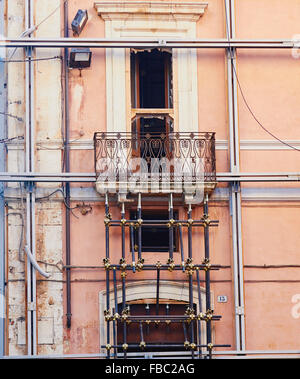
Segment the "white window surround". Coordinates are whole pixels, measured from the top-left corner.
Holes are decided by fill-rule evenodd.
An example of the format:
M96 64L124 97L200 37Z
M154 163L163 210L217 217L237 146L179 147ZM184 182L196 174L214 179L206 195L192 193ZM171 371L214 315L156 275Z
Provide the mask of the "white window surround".
M204 13L208 3L151 2L147 1L117 1L115 2L95 2L94 6L98 13L105 22L105 37L110 39L117 38L133 38L146 39L152 38L163 39L167 38L178 39L196 39L196 23ZM107 112L107 131L114 132L127 132L131 130L130 72L130 49L120 48L106 49L106 90ZM173 49L174 130L179 131L198 131L198 95L197 62L196 49Z
M135 301L146 299L151 299L156 300L156 280L146 280L148 281L130 282L126 284L126 302ZM159 294L161 300L170 300L170 304L173 301L181 301L189 304L189 287L187 283L168 281L160 281ZM99 329L100 345L106 345L106 338L107 334L106 329L106 322L104 318L104 310L106 310L106 290L104 290L99 293L99 317L100 327ZM199 313L198 305L199 305L198 291L197 286L193 286L193 301L196 306L196 312ZM206 305L206 294L205 289L201 287L200 289L201 293L201 299L202 309L205 313ZM201 343L206 344L206 326L205 322L201 322ZM122 285L117 285L117 298L118 304L122 303ZM115 307L114 291L113 287L110 291L110 311ZM211 308L214 309L213 300L213 293L211 290ZM110 341L113 341L113 331L111 327L110 334ZM107 349L100 348L100 352L105 354ZM212 324L212 330L214 333L214 327Z

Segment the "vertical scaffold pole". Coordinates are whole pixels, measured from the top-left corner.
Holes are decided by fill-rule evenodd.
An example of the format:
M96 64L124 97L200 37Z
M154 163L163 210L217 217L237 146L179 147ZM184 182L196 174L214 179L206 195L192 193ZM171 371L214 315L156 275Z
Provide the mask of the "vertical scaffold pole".
M117 287L116 268L114 266L113 270L113 274L114 290L115 309L114 312L116 317L116 321L114 318L113 323L113 332L114 342L113 340L114 346L118 345L117 344L117 342L116 335L117 335L116 330L117 324L117 320L119 316L118 307L117 288ZM119 350L115 347L114 350L114 355L116 358L118 351Z
M121 209L121 223L122 241L122 247L121 245L122 253L122 259L125 259L125 223L124 225L125 219L125 207L124 202L122 202Z
M236 350L245 350L245 325L244 302L243 255L241 221L241 204L240 183L236 182L231 182L229 204L231 217L232 231L233 272L234 297L235 311L235 330ZM240 147L239 121L238 114L238 79L236 75L237 71L237 61L236 48L229 45L227 52L227 68L228 98L229 136L230 172L240 172L240 159L239 155ZM231 0L224 0L225 10L225 15L226 35L228 40L236 38L235 21L235 1Z
M203 218L205 222L204 225L204 234L205 256L205 264L209 264L210 260L210 256L209 235L209 226L208 203L208 196L206 195L203 206L204 212ZM206 313L210 312L211 310L210 286L210 271L209 269L205 270L206 293ZM209 317L206 322L207 346L211 346L212 341L211 330L211 321ZM211 350L209 347L209 357L211 360Z
M131 245L132 261L132 265L133 273L135 273L135 255L134 238L134 226L132 225L130 225L130 237Z
M200 279L199 270L196 271L197 282L198 296L198 301L200 315L202 312L202 300L201 296ZM199 320L197 321L198 327L198 344L201 345L201 320ZM199 360L202 356L202 349L203 348L199 347Z
M144 340L143 328L143 324L144 323L140 322L140 347L141 349L145 348L146 344Z
M192 208L190 203L188 206L188 221L189 219L188 228L188 256L189 264L191 265L188 271L189 285L189 304L190 312L192 313L194 312L193 301L193 277L192 258L193 260L192 253ZM194 358L194 352L193 348L194 344L194 323L192 320L190 323L190 344L191 348L192 358Z
M169 263L173 263L173 252L174 248L173 233L173 221L174 223L173 216L174 215L173 208L173 195L174 194L170 193L169 198Z
M160 262L157 262L157 275L156 292L156 315L159 315L159 295L160 279Z
M5 327L6 323L5 316L5 305L6 287L5 266L6 262L5 255L5 206L4 191L5 187L4 183L0 183L0 358L5 355L5 338L6 340ZM7 123L4 114L6 110L7 92L5 84L6 79L6 65L2 63L3 55L0 58L0 111L2 115L0 119L0 139L5 139L7 136ZM6 167L6 147L4 143L0 143L0 170L5 173ZM4 2L0 2L0 34L4 35L5 25L4 19L5 7Z
M106 221L105 226L106 248L106 256L105 260L107 265L108 265L106 269L106 309L109 314L110 310L110 264L109 243L109 224L108 220L111 218L109 212L109 204L108 193L106 193L105 198L105 210L107 223ZM111 346L110 345L110 319L108 316L107 321L107 347ZM110 350L111 349L107 348L107 358L110 358Z
M170 310L169 304L166 304L166 316L169 316L169 308ZM166 325L166 330L168 334L169 332L169 328L170 330L168 322Z
M142 219L141 199L141 193L139 193L138 196L137 214L138 218L138 225L139 223L138 232L138 260L141 261L142 257Z
M182 267L182 271L185 272L185 268L184 253L183 239L182 230L182 226L180 222L178 225L178 226L180 242L181 261Z
M188 347L189 345L189 343L187 333L186 326L185 322L182 323L184 335L184 346Z
M122 220L126 221L125 220L125 205L123 201L122 203L121 214L121 229L122 235L121 244L122 257L121 261L126 267L125 254L125 224ZM122 315L124 316L127 311L126 306L126 269L125 269L121 271L122 285ZM126 320L127 319L123 320L123 345L124 359L126 358L127 354L127 325ZM134 257L133 259L133 265L134 263ZM131 231L132 227L130 227Z
M146 312L147 317L150 313L150 308L149 304L146 304L145 308ZM150 331L149 323L147 323L146 334L149 335Z

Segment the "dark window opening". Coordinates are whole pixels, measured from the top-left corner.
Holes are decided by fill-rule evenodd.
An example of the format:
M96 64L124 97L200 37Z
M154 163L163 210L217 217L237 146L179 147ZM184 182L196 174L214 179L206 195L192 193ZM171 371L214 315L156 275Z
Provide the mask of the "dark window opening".
M172 53L161 49L152 49L148 50L132 50L130 58L131 70L131 107L137 111L132 118L132 122L131 126L133 139L132 144L132 155L136 157L142 157L148 161L152 158L160 158L170 154L170 151L166 152L166 145L170 146L165 143L173 131L173 118L170 114L173 104L172 62Z
M187 339L191 343L191 324L185 323L184 322L186 329L184 330L183 322L175 322L167 323L161 320L159 324L152 322L149 324L143 322L143 339L146 344L145 352L185 351L184 343ZM169 304L159 304L158 314L156 304L150 303L152 304L130 304L129 307L131 316L143 316L164 315L168 316L177 315L183 316L185 313L188 306L187 304ZM127 352L141 352L139 345L141 341L141 334L139 322L131 322L127 327L127 343L129 346L133 343L134 347L129 347ZM118 323L117 330L117 341L118 345L122 345L124 341L124 328L122 323ZM195 322L194 324L193 337L195 344L197 340L197 326ZM196 305L194 305L195 312L196 314Z
M171 154L171 144L166 143L171 132L173 132L173 122L169 117L145 116L133 121L132 124L132 153L134 156L143 157L144 159L159 158L164 157ZM143 141L140 144L139 141Z
M144 224L142 227L142 252L169 252L169 229L167 225L148 225ZM169 215L167 211L153 211L149 212L145 211L142 214L142 220L169 220ZM174 252L178 251L178 232L176 226L173 229L173 250ZM130 214L130 219L135 220L137 219L137 212L133 210ZM137 246L138 244L138 233L139 232L135 231L134 236L134 245ZM174 220L178 219L178 211L174 211Z
M141 134L148 134L152 137L154 138L158 136L158 135L162 133L165 134L166 132L166 122L165 117L160 118L154 117L141 117L140 120L141 124L140 126Z
M173 108L172 70L172 53L167 52L155 49L148 51L136 52L132 51L131 56L131 88L132 108Z
M147 135L151 141L148 140L148 143L142 144L141 143L140 156L146 159L149 158L158 158L165 157L167 152L165 150L166 147L164 143L158 143L160 136L166 134L166 118L154 118L156 117L148 118L144 117L140 119L140 125L141 137Z

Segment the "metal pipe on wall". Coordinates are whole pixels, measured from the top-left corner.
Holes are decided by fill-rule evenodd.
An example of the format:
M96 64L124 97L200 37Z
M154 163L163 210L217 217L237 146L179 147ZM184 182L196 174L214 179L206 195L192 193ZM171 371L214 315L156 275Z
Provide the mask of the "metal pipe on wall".
M32 266L43 276L47 278L51 277L50 276L50 274L46 272L40 267L35 259L32 254L27 245L25 245L24 249L27 255L31 262Z
M237 292L236 302L239 308L239 313L237 313L237 324L239 324L239 342L242 346L244 339L244 330L242 324L242 318L240 312L241 304L243 300L241 289L243 285L242 270L241 220L241 202L240 193L235 190L237 183L233 183L231 200L233 214L232 219L233 231L234 256L235 284ZM238 127L237 120L237 87L235 78L232 70L235 64L234 59L231 54L233 48L228 44L229 54L228 62L229 60L231 69L227 76L231 78L228 93L230 93L230 108L229 113L231 121L230 124L230 136L231 172L235 172L239 167ZM26 148L26 172L34 172L34 130L33 101L32 97L33 64L29 58L28 70L26 77L26 97L28 105L26 112L28 119L28 123L26 120L26 140L28 144ZM29 187L27 204L29 212L28 215L28 241L30 240L32 250L35 251L35 195L33 191L33 183L29 183ZM29 288L29 295L32 299L36 291L34 273L31 266L31 280ZM232 16L233 4L231 0L226 0L227 3L230 8L230 21ZM31 0L27 0L29 5L30 15L32 15L32 4ZM66 154L69 155L68 148L68 140L67 138L65 144ZM32 56L32 48L28 47L28 57ZM34 312L36 318L36 309L29 308L30 312ZM31 340L32 346L34 346L34 338L36 344L36 336ZM32 328L31 333L35 330L34 323L31 323ZM70 186L68 181L66 188ZM67 208L66 213L70 213ZM67 261L69 267L71 263ZM70 312L67 316L71 316Z
M33 53L33 47L27 47L25 51L27 59L25 65L25 84L26 106L25 141L25 168L26 172L31 173L35 171L35 126L34 103L34 65L32 61ZM36 273L29 257L27 257L26 264L27 306L27 355L37 355L37 313L36 290ZM35 217L35 196L34 189L35 185L33 182L29 182L26 187L27 191L26 200L26 237L27 245L31 252L34 259L36 255ZM26 0L25 7L25 26L28 31L33 25L33 15L34 7L33 0Z
M169 198L169 258L171 263L173 260L174 243L173 238L174 240L173 227L173 195L174 194L170 193Z
M68 173L70 172L70 165L69 142L69 87L68 64L68 57L69 51L67 47L64 50L64 118L65 126L64 130L65 134L64 139L64 164L65 172ZM66 246L66 264L71 266L71 255L70 220L71 215L70 206L70 183L66 181L65 186L65 201L67 206L65 210L65 224L66 232L65 230ZM71 270L67 268L66 273L66 306L67 328L70 329L71 327L71 320L72 316L71 309ZM68 14L68 0L64 1L64 35L67 39L69 36L69 32L68 25L69 21Z
M195 311L194 310L193 289L193 268L192 268L187 271L188 276L189 294L189 307L191 312ZM192 265L193 256L192 251L193 248L192 243L192 221L188 226L188 255L189 263ZM194 324L192 321L189 326L190 338L190 343L194 345ZM190 203L188 206L188 220L192 220L192 207ZM192 348L191 353L192 358L194 358L194 351Z
M139 262L142 258L142 226L141 222L142 218L141 197L141 193L139 193L138 196L137 215L139 227L138 225L138 256Z
M198 295L198 312L201 313L202 313L202 298L201 294L200 281L199 270L196 270L197 285ZM198 334L198 342L200 345L202 337L201 336L201 320L197 320ZM198 352L199 354L199 359L202 355L202 350L200 347Z
M114 310L115 314L119 314L118 306L117 289L117 283L116 270L117 269L113 268L113 277L114 295L115 308ZM113 343L116 344L117 336L117 324L116 320L113 320ZM118 352L115 348L114 352L115 356Z
M30 173L0 172L0 178L1 182L41 182L45 183L46 182L52 183L60 182L64 183L68 182L87 183L96 183L96 178L94 173L58 173L54 174L44 173ZM273 173L269 172L253 173L231 172L223 172L219 173L216 173L216 183L227 182L227 183L234 182L300 182L300 172L279 172ZM143 223L147 223L147 220L143 220ZM160 196L155 198L161 200ZM100 200L104 198L103 197L99 197ZM175 221L180 222L180 219Z
M23 48L29 46L37 48L82 48L86 47L93 48L159 48L163 47L176 48L217 48L222 49L230 47L252 49L291 49L295 47L297 48L297 41L285 39L271 40L252 40L246 39L242 40L234 39L200 39L178 40L166 39L162 41L158 39L128 39L124 38L120 39L95 38L91 39L79 38L60 38L56 39L46 38L36 38L33 40L26 38L20 39L12 39L0 40L0 48Z
M206 312L210 312L211 310L211 293L210 286L211 282L210 277L210 269L205 270L206 300ZM209 229L209 223L207 223L204 229L204 238L205 262L210 265L210 252ZM206 331L207 345L210 345L212 342L212 329L211 320L207 320L206 325ZM208 196L206 195L203 206L204 215L203 216L204 219L207 220L209 219L208 208ZM211 354L209 354L210 359L211 358Z
M245 350L245 331L244 308L244 291L242 259L242 243L241 220L241 207L240 182L232 182L230 193L230 204L232 232L233 266L234 288L235 319L236 350ZM239 149L239 138L238 115L236 67L236 49L229 44L227 51L227 68L228 90L228 106L229 130L230 172L240 172ZM225 0L225 22L228 41L235 38L235 16L234 1L230 0Z
M6 278L5 277L5 266L6 262L5 255L5 210L4 191L5 187L4 183L0 182L0 357L4 356L5 352L5 339L6 335L5 330L5 316L6 312L5 301L5 296L6 292L5 285ZM1 61L1 54L0 57L0 112L6 113L6 84L5 86L6 78L6 67ZM0 144L0 171L6 171L6 148L4 144ZM0 139L5 139L7 135L6 117L0 115ZM4 2L0 1L0 34L4 35Z
M105 228L105 234L106 254L105 261L108 266L106 270L106 311L110 313L110 259L110 254L109 233L109 225L110 224L106 223ZM106 218L110 218L109 211L109 198L108 194L106 194L105 205L105 210ZM106 330L107 346L111 345L110 344L110 319L107 319L107 332ZM107 358L111 357L110 356L110 351L111 350L107 349Z

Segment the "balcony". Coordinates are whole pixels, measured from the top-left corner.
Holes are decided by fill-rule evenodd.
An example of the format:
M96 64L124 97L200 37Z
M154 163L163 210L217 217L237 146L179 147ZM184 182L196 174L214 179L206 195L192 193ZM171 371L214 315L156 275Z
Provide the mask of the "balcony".
M95 169L97 179L96 188L99 193L147 193L151 194L162 193L183 193L187 195L210 193L216 187L215 133L210 132L194 133L153 133L135 134L131 133L95 132L94 137L94 147Z

